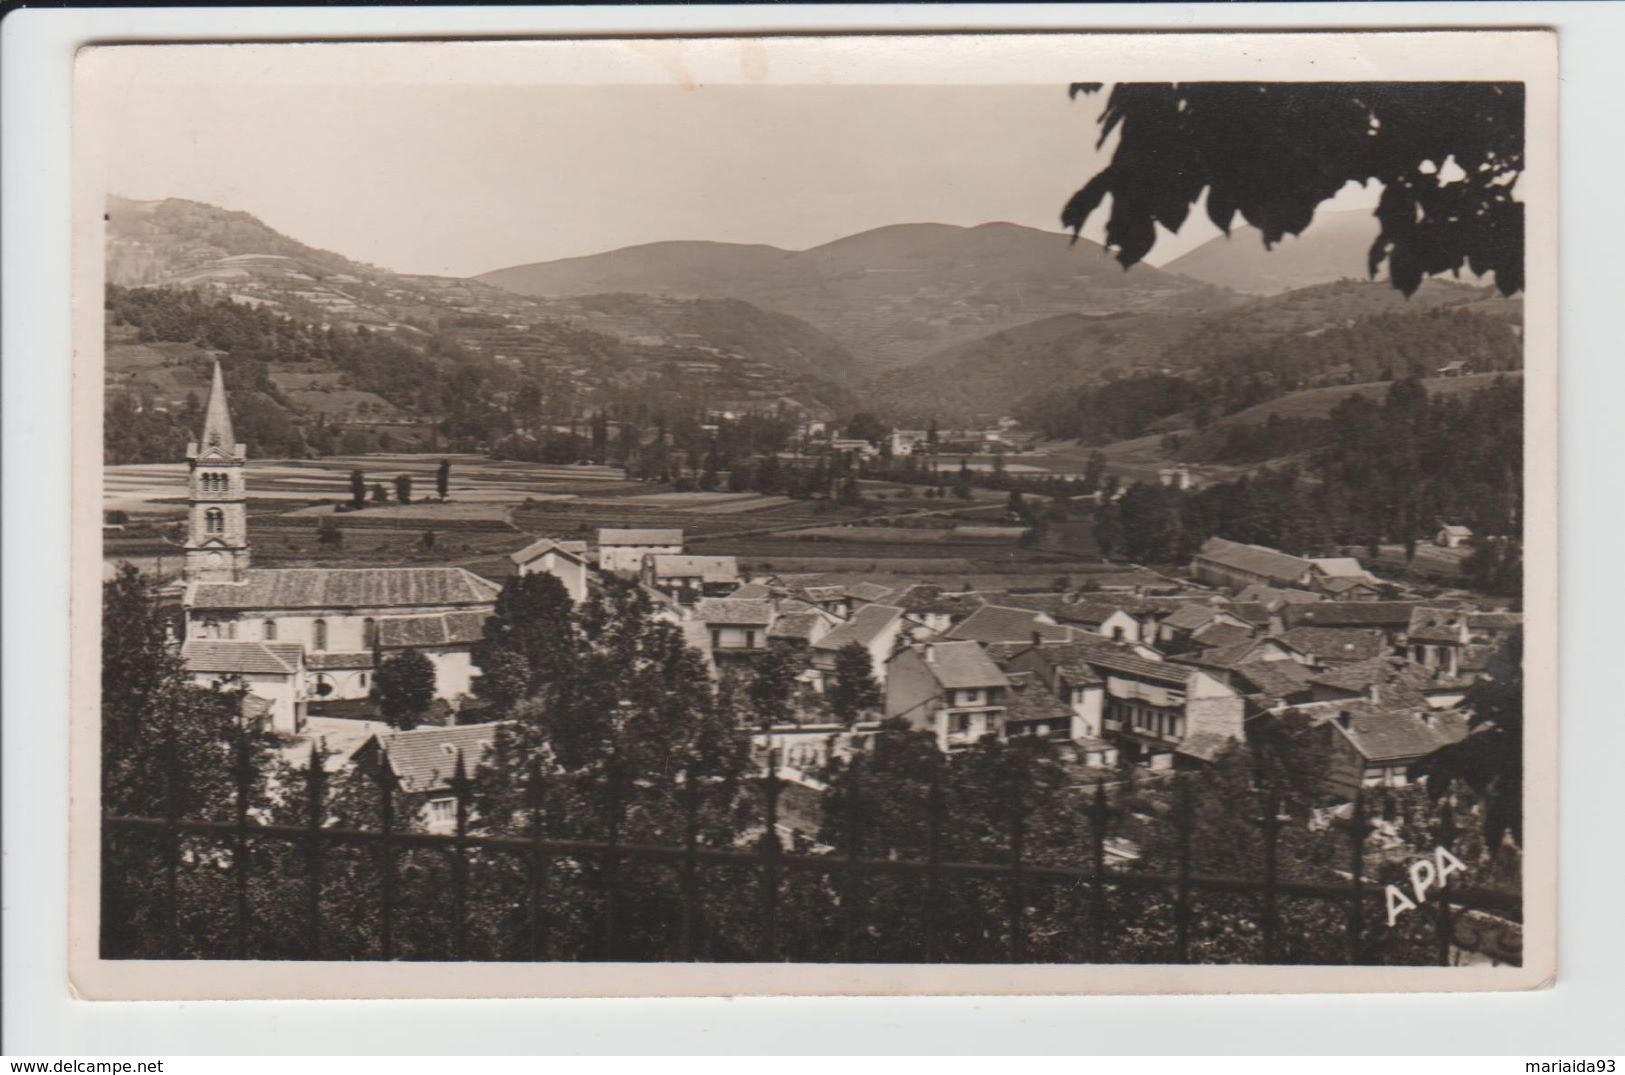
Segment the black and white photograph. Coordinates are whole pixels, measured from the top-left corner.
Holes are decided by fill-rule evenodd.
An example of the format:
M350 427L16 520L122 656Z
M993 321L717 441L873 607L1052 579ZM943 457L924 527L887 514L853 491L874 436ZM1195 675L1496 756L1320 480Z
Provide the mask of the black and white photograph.
M1138 992L1530 989L1551 979L1555 923L1555 383L1553 47L1536 33L1209 37L1194 45L1098 35L94 47L78 57L76 549L73 899L76 987L89 996L512 995L783 992ZM1302 58L1289 77L1247 59L1260 48Z

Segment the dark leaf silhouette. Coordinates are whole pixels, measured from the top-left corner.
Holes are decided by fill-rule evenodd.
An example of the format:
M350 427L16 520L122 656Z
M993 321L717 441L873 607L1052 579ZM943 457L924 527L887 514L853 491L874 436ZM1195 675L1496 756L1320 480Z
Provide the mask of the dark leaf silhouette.
M1523 287L1523 208L1513 195L1523 165L1524 89L1521 83L1462 82L1386 83L1124 83L1113 86L1100 119L1102 146L1115 132L1121 136L1110 163L1074 194L1062 211L1062 224L1077 234L1110 194L1106 242L1126 268L1145 258L1155 242L1157 223L1176 233L1206 191L1208 216L1227 235L1237 214L1262 232L1266 247L1310 227L1316 207L1351 182L1379 184L1384 191L1375 212L1382 229L1368 256L1371 275L1386 261L1391 284L1409 296L1426 276L1468 268L1477 275L1492 274L1501 293L1511 295ZM1094 93L1100 84L1075 83L1071 95Z

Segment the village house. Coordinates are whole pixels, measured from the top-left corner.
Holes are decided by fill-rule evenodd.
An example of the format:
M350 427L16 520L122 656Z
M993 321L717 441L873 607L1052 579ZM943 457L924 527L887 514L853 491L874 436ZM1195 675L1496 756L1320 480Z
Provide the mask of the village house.
M297 734L305 727L309 688L303 648L300 644L243 640L235 641L198 640L182 643L180 656L186 673L199 686L240 686L246 693L243 700L244 714L256 730L286 736Z
M1028 737L1066 741L1072 738L1074 712L1033 672L1006 672L1008 687L1006 694L1005 734L1008 739Z
M856 644L868 653L876 682L883 686L888 662L899 643L905 623L902 609L892 606L873 604L858 609L848 621L838 626L811 644L812 665L820 674L822 683L828 683L835 673L837 654L848 645Z
M1440 527L1434 538L1435 545L1439 547L1454 549L1470 544L1474 536L1472 530L1466 526L1446 524Z
M705 625L710 637L712 657L716 659L756 654L766 648L770 629L774 624L777 612L771 600L723 598L701 598L693 607L692 619Z
M1352 798L1364 787L1405 787L1416 779L1415 766L1442 747L1462 741L1467 735L1466 716L1455 710L1392 709L1364 702L1354 702L1339 706L1317 719L1331 741L1332 757L1327 787L1334 793Z
M1454 378L1468 375L1473 372L1473 367L1468 361L1457 360L1435 369L1435 376L1443 378Z
M367 772L385 761L398 782L397 787L416 812L415 819L430 833L454 832L458 820L454 784L460 759L464 777L472 777L494 746L495 735L502 722L480 724L422 728L384 733L372 737L353 753L350 765Z
M684 535L682 529L649 529L603 528L598 531L598 568L604 572L624 576L637 576L642 570L645 557L651 555L680 555L684 550Z
M1125 642L1142 641L1142 622L1126 609L1118 605L1083 601L1076 601L1064 605L1052 615L1059 624L1081 627L1109 640Z
M1410 659L1447 677L1476 675L1483 672L1488 658L1501 643L1522 629L1522 614L1510 612L1492 612L1419 606L1413 610L1404 641Z
M913 727L931 732L944 753L963 749L988 734L1004 735L1006 676L975 641L948 641L904 648L892 657L886 675L885 712L888 719L905 719Z
M1192 651L1170 656L1168 661L1200 669L1229 686L1236 685L1238 669L1246 665L1269 664L1292 664L1305 668L1316 667L1312 657L1283 639L1273 637L1245 638L1230 645Z
M652 554L645 557L641 570L641 579L645 586L668 595L680 605L687 606L702 598L731 596L740 586L740 575L737 560L735 556Z
M550 574L559 579L574 604L579 605L586 600L591 570L586 561L587 543L579 541L560 541L549 538L542 538L509 555L513 574L519 576L540 573Z
M1031 676L1065 707L1070 716L1067 734L1086 764L1102 767L1117 765L1119 754L1117 746L1105 737L1104 720L1105 681L1087 661L1081 646L1062 644L1017 647L1000 662L1009 677ZM1031 709L1030 698L1025 703Z
M1237 692L1206 670L1142 655L1145 650L1084 635L1067 644L1031 646L1027 652L1013 655L1006 663L1013 669L1037 671L1046 682L1057 682L1044 672L1045 666L1070 667L1076 679L1085 668L1102 682L1099 731L1088 732L1116 742L1127 759L1159 769L1174 766L1176 756L1193 761L1210 761L1229 742L1241 739L1246 705ZM1087 708L1085 712L1085 732L1090 721ZM1087 686L1082 697L1088 706Z
M1243 634L1239 637L1208 634L1208 645L1222 645L1234 643L1252 634L1253 624L1240 616L1215 605L1192 603L1180 607L1161 619L1158 628L1157 647L1166 652L1176 652L1197 648L1196 634L1217 627L1228 627Z

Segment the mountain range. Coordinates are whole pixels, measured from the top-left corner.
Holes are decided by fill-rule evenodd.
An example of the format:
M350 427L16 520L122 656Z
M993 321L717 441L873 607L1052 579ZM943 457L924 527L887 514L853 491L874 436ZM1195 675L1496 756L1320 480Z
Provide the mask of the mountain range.
M1292 341L1345 330L1362 319L1451 307L1517 322L1520 306L1464 284L1431 281L1409 300L1383 282L1362 279L1374 221L1365 213L1324 213L1307 233L1267 253L1251 228L1207 243L1160 270L1143 264L1125 272L1098 244L1012 224L905 224L875 229L802 251L718 242L659 242L588 256L516 266L466 278L395 273L289 239L249 214L177 199L140 203L114 197L107 211L107 277L110 284L189 289L280 313L312 326L364 326L444 363L451 354L482 364L494 392L513 392L525 378L571 412L645 403L680 409L791 409L836 416L864 408L898 420L959 422L1023 411L1023 403L1084 385L1137 374L1253 376L1254 355L1271 354L1276 378L1295 381ZM343 419L363 403L376 415L384 406L343 375L304 364L268 370L286 408ZM157 387L164 359L110 336L109 383Z
M1097 244L1006 222L970 227L916 222L874 229L799 252L767 246L705 242L663 242L630 247L596 255L515 266L482 274L475 279L529 297L570 297L602 292L631 292L679 297L728 297L797 317L839 341L871 374L907 365L940 351L1006 329L1054 316L1112 314L1141 309L1201 309L1222 307L1234 299L1218 288L1144 265L1125 271Z

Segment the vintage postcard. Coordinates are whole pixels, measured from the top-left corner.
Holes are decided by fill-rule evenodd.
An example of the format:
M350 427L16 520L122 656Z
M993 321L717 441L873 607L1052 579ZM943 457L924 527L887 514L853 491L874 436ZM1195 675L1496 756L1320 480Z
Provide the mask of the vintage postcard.
M1515 990L1550 985L1556 973L1556 44L1549 32L1071 34L94 46L77 57L72 987L88 999L752 994L1002 994Z

